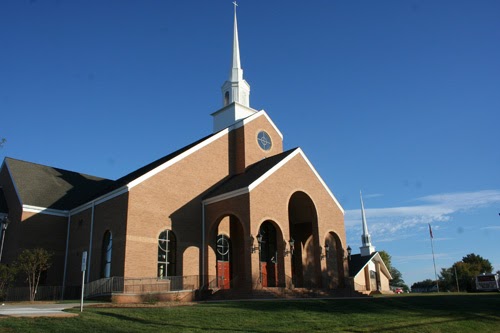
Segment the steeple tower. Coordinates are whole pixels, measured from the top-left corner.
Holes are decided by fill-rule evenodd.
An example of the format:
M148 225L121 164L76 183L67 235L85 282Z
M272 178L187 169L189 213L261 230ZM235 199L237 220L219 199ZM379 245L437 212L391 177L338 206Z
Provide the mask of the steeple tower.
M228 80L222 85L223 101L223 106L226 106L233 102L236 102L245 106L249 107L250 87L248 83L243 78L243 70L241 67L238 33L236 9L237 5L234 1L234 30L233 39L232 62L232 67L231 67Z
M237 22L236 9L237 5L235 0L234 5L234 29L232 55L231 67L228 80L222 85L223 108L213 113L213 125L214 133L228 127L245 118L257 112L249 106L250 90L250 86L243 78L243 70L241 67Z
M363 201L361 191L360 192L361 209L362 217L362 226L363 230L362 239L362 245L360 248L361 256L368 256L375 252L375 248L371 243L371 237L368 231Z

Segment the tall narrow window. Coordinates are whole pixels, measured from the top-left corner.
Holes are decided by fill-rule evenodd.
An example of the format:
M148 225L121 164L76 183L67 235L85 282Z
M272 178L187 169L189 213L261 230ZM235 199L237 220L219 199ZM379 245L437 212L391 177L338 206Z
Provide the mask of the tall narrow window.
M227 106L229 103L229 93L227 90L224 95L224 106Z
M103 239L102 251L101 260L102 266L101 273L101 277L104 278L109 278L111 274L111 270L112 250L112 235L110 231L109 230L105 232Z
M176 238L173 232L168 229L160 233L158 241L158 263L157 267L158 271L158 277L163 278L173 276L175 276L176 272Z

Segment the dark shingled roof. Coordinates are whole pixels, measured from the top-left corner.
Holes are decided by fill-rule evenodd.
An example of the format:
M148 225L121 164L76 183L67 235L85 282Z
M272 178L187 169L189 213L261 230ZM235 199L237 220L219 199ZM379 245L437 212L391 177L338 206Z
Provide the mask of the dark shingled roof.
M4 213L6 214L8 213L8 209L7 202L6 202L4 193L2 188L0 186L0 213Z
M115 181L105 189L97 193L91 200L99 197L126 185L136 179L151 171L172 159L192 148L213 136L219 132L209 135L182 148L172 153L150 163L120 178Z
M361 269L374 257L377 252L373 252L370 256L362 256L359 254L351 255L351 258L349 262L349 277L353 277L358 274Z
M31 205L41 207L62 210L70 210L128 184L132 181L149 172L197 145L208 139L218 133L213 133L176 151L130 173L122 177L115 181L56 168L9 158L5 159L17 188L23 204Z
M9 158L5 160L17 189L20 199L23 204L60 210L68 210L86 202L97 192L109 186L113 181L106 179L65 170L42 165Z
M247 167L244 173L233 176L208 193L204 198L205 199L211 198L243 188L247 187L262 176L268 171L292 153L299 148L295 148L284 152L264 159Z

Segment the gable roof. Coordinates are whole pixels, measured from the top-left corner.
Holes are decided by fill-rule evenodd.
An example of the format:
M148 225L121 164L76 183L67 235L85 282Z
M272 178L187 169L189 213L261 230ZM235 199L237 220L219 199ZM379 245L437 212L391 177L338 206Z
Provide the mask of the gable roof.
M21 203L24 207L31 206L30 208L43 208L51 210L66 211L73 209L124 186L132 181L156 168L211 137L216 134L211 134L180 149L148 164L122 177L115 181L107 179L48 166L15 159L7 157L4 162L12 178ZM0 213L3 208L2 199L3 195L0 191Z
M351 258L349 262L349 276L353 277L357 275L368 263L373 257L375 253L373 253L369 256L362 256L358 254L351 255Z
M344 210L333 194L302 151L301 148L295 148L267 158L248 167L244 173L232 177L204 197L203 202L209 204L247 193L248 193L294 157L300 155L310 168L310 169L344 215Z
M59 210L68 210L79 204L86 202L97 192L109 186L112 182L111 180L57 168L56 168L6 157L4 162L14 183L19 199L22 204Z
M374 252L369 256L362 256L359 254L351 255L351 258L349 262L349 276L354 277L359 274L370 261L376 261L380 262L382 270L390 279L393 279L383 260L378 252Z
M209 201L233 192L241 189L248 188L253 183L278 164L299 148L295 148L267 158L266 158L247 167L244 173L233 176L208 193L203 199Z

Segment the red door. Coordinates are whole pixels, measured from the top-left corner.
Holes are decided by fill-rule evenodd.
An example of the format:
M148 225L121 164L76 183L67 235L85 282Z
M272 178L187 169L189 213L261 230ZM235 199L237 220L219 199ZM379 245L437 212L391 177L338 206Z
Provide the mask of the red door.
M219 235L217 241L217 284L220 289L230 289L231 276L230 255L230 242L228 237L224 235Z
M269 286L268 281L267 267L267 263L265 262L261 262L261 273L262 287L267 287Z
M221 289L229 289L230 287L230 273L229 275L230 269L230 262L218 261L217 266L218 283L218 287Z
M278 284L278 275L277 264L272 261L270 262L261 262L261 269L262 287L276 287Z

